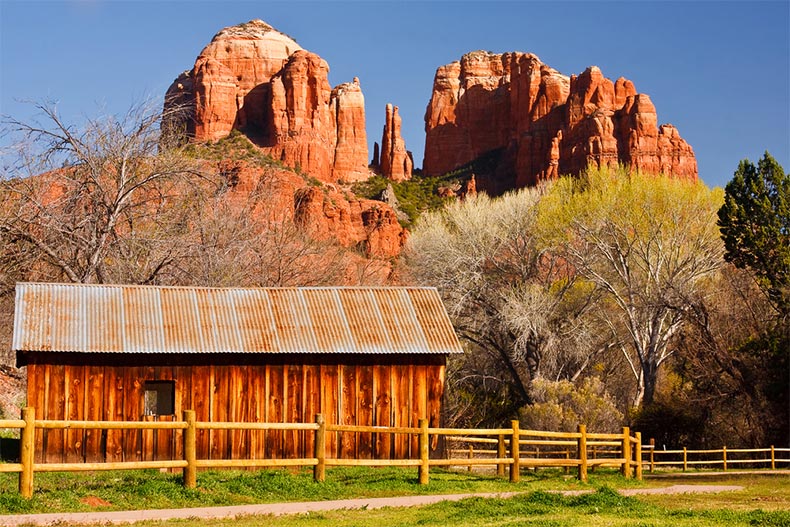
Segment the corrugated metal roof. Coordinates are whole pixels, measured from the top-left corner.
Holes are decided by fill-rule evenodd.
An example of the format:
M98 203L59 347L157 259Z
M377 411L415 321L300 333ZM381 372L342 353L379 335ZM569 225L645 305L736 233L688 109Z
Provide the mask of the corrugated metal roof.
M436 288L401 287L214 288L32 283L19 283L16 287L16 299L13 344L13 351L113 352L118 353L296 353L439 354L458 353L462 350Z

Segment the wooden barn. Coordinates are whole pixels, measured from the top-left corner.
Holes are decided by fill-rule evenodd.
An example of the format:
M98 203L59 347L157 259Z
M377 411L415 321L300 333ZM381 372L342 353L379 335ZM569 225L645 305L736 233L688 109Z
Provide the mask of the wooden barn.
M462 351L436 289L404 287L219 288L17 283L13 344L19 366L27 366L27 405L35 407L38 420L181 420L183 410L195 409L197 421L226 422L313 422L316 413L322 413L328 423L393 426L417 426L418 419L425 418L438 427L447 356ZM38 430L36 436L37 460L47 462L154 460L181 454L180 432L168 430ZM311 457L313 436L306 432L198 430L198 457L208 459ZM327 456L373 458L417 456L416 445L408 436L364 433L336 433L327 435Z

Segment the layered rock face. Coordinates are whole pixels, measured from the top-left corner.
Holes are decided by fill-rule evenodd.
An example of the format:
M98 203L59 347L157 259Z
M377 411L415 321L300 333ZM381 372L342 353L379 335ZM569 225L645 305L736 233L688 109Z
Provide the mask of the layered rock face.
M406 241L407 232L400 225L395 211L388 205L379 201L360 199L352 194L339 191L332 184L321 186L305 186L304 180L290 170L276 170L274 174L250 165L243 161L226 160L219 162L219 170L229 181L230 190L223 198L240 207L247 207L256 218L264 222L292 220L314 239L334 240L344 247L359 247L366 258L391 258L398 255ZM250 208L251 199L257 204Z
M385 123L382 136L380 158L376 151L373 163L380 173L389 179L399 182L410 179L412 175L413 163L411 152L407 151L401 132L402 121L398 113L398 107L387 103L386 108Z
M498 158L498 166L493 174L478 174L477 187L496 193L509 188L526 186L563 174L577 174L591 163L598 166L626 163L637 169L682 177L697 178L697 167L693 151L671 125L658 126L655 108L647 95L637 93L633 83L622 78L614 82L604 77L597 67L591 67L578 76L567 77L543 63L534 54L516 53L495 54L479 51L464 55L460 61L438 68L434 81L433 93L425 114L426 138L424 172L428 175L440 175L493 152Z
M393 209L380 201L361 199L343 194L335 190L326 191L316 187L305 187L297 191L294 196L294 220L309 229L311 235L317 238L334 238L343 246L360 246L368 257L391 258L399 254L407 238L407 232L400 225Z
M357 181L369 178L367 167L368 153L365 129L364 100L358 80L331 89L328 82L328 64L318 56L304 50L293 40L260 20L223 29L199 55L192 69L180 75L169 88L166 97L166 110L182 104L193 111L190 119L170 124L184 129L196 141L219 140L235 129L242 131L265 151L288 166L300 169L324 182Z

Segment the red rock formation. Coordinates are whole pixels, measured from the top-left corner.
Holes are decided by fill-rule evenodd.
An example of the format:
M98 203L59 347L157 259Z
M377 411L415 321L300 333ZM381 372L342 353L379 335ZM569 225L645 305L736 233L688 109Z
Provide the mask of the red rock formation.
M338 191L332 184L319 186L307 185L304 178L289 170L277 169L263 169L238 160L223 160L205 168L210 171L215 167L227 183L228 190L222 198L242 209L246 208L257 219L265 223L275 221L293 220L312 238L324 240L334 240L344 247L363 247L365 256L376 258L391 258L399 254L406 240L407 232L399 225L396 213L391 206L380 201L360 199L350 193Z
M249 122L259 122L268 94L268 82L284 66L291 54L301 48L293 39L279 32L261 20L253 20L247 23L222 29L199 54L191 71L184 72L169 88L166 99L194 104L194 119L190 124L189 130L197 141L216 140L226 136L234 128L244 129Z
M295 167L324 181L330 181L336 140L336 130L330 107L331 88L327 76L329 69L327 63L316 54L301 50L294 53L282 70L273 77L270 83L270 110L271 119L267 124L263 143L266 151L289 166Z
M217 140L227 136L234 128L242 131L267 152L290 167L297 168L324 182L365 180L370 176L367 167L368 154L365 127L364 99L357 79L331 89L328 83L328 65L323 59L302 49L293 39L275 30L263 21L254 20L248 23L223 29L199 55L192 70L181 74L169 88L166 97L166 110L178 105L191 106L193 115L187 120L176 120L168 124L184 129L196 141Z
M401 135L401 119L398 113L398 107L387 103L385 121L382 137L380 161L374 160L383 176L398 182L410 179L412 175L413 163L410 152L406 151L405 142Z
M630 81L620 77L615 83L604 77L598 67L591 67L578 76L566 77L541 62L535 55L520 53L495 54L479 51L465 55L461 60L437 69L432 96L426 111L426 144L423 170L428 175L440 175L477 159L485 153L495 153L499 164L491 175L478 174L478 186L486 190L498 192L507 188L531 185L541 180L568 173L578 173L591 163L599 166L627 163L638 170L661 171L673 176L697 178L697 169L693 151L672 126L657 126L655 109L647 96L638 94Z
M370 176L368 168L368 149L366 133L364 97L359 84L359 79L355 77L352 83L345 83L333 88L331 96L330 111L335 118L336 134L336 139L333 163L332 179L336 181L354 182L367 180Z
M395 212L388 206L380 201L360 199L331 189L315 187L303 187L294 193L294 220L307 229L311 235L320 239L333 238L346 247L361 245L367 256L389 258L398 255L406 241L407 232L399 225Z

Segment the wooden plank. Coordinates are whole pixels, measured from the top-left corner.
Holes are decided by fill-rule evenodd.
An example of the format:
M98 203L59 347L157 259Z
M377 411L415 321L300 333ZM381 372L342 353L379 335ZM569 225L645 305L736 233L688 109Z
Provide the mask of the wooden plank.
M408 389L405 396L408 398L408 404L409 414L406 420L408 422L407 426L414 427L418 426L420 413L414 395L416 387L416 383L415 379L416 375L416 365L410 364L405 366L408 371ZM417 436L410 436L409 443L410 457L415 458L419 456L419 445Z
M208 400L208 421L210 422L217 421L215 404L216 394L216 366L212 364L208 366L209 383L207 388ZM208 440L208 451L204 459L211 459L215 451L215 443L217 439L217 431L210 430ZM198 453L199 460L201 457Z
M393 396L392 403L394 419L393 425L400 427L411 427L417 424L411 422L411 366L407 364L399 363L392 367L392 378ZM395 457L400 459L411 457L411 437L408 435L400 434L395 437Z
M135 421L141 421L143 413L143 386L144 368L129 366L124 369L124 389L123 406L124 420ZM137 430L123 430L124 456L124 461L142 461L141 441L142 441L141 431Z
M212 401L212 420L220 422L229 421L231 417L229 413L230 399L230 386L229 371L232 367L224 365L216 365L214 368L214 385ZM215 430L213 433L211 459L228 459L230 455L229 446L229 432L226 430Z
M437 427L441 426L441 405L443 393L444 383L445 368L443 364L428 365L426 369L427 377L427 416L429 420L429 427ZM435 435L431 437L430 447L433 452L439 447L439 436Z
M70 365L66 365L64 369L65 409L65 419L70 420L80 420L84 419L83 410L84 412L84 369L82 366ZM70 463L77 463L85 461L83 451L85 430L67 430L64 435L64 445L65 449L64 456L65 462Z
M64 384L65 366L61 365L48 365L47 394L47 419L65 419L65 405ZM64 462L64 432L61 430L49 430L45 432L44 446L46 454L45 458L47 462Z
M27 367L27 399L40 415L40 419L46 419L48 408L46 403L47 395L46 381L48 380L48 375L47 366L38 364L31 362ZM42 463L45 461L44 440L45 430L37 430L35 434L34 445L34 449L35 455L34 459L36 463Z
M124 376L122 368L109 366L105 367L103 387L104 398L103 419L109 421L119 421L124 420L123 410ZM106 462L122 462L124 457L123 438L123 432L120 430L107 430L104 432L105 442L104 454Z
M303 378L302 382L303 390L302 414L305 422L314 422L316 414L320 413L320 366L313 364L305 364L302 368ZM314 451L315 432L306 432L304 436L303 449L301 457L313 456Z
M373 381L374 389L374 420L373 424L376 426L391 426L391 367L388 365L378 365L374 367L374 377ZM380 459L389 459L392 453L393 435L388 433L377 433L375 436L373 456Z
M357 385L358 389L357 406L357 425L373 426L374 413L373 408L374 404L373 385L374 381L373 370L373 366L365 364L357 365ZM370 459L373 455L373 434L369 433L361 433L357 435L357 458Z
M154 430L150 429L141 430L141 444L140 448L142 453L142 461L154 461L155 459ZM144 415L141 421L148 422L152 422L156 421L156 416L152 415Z
M230 406L230 420L236 422L249 422L249 410L248 387L249 377L246 365L228 365L230 398L229 402ZM230 432L229 441L230 455L232 459L245 459L249 457L248 446L249 436L249 432L245 430L234 430Z
M91 365L87 367L86 375L84 405L85 410L84 418L88 420L100 420L104 419L104 401L103 397L104 389L104 366ZM85 431L85 461L91 463L103 462L106 459L103 451L103 431L98 429L90 429Z
M428 418L428 399L427 395L428 389L428 381L427 366L423 364L415 365L414 372L414 379L412 396L414 401L412 411L414 419Z
M267 422L275 422L279 423L283 422L283 415L284 375L283 366L278 364L269 365L268 386L268 399ZM283 457L283 431L272 430L267 433L267 452L270 457L275 459Z
M266 366L256 364L249 367L250 391L249 395L250 399L249 412L251 422L265 422L265 418L266 394L265 390L266 382ZM249 457L252 459L261 459L265 457L265 432L255 430L250 432L249 439Z
M285 409L284 422L299 423L303 422L302 406L302 394L303 390L302 379L302 370L301 366L295 365L289 365L285 367L285 374L287 380L285 394ZM304 432L293 430L284 433L285 442L284 445L284 457L291 458L305 457L303 453L304 437Z
M321 395L320 406L320 412L324 415L326 424L337 424L340 413L339 382L339 366L334 364L320 364L320 391ZM327 458L333 458L338 457L339 453L338 433L328 433L326 437L326 454Z
M141 430L140 435L141 441L140 445L141 459L144 461L155 461L155 443L154 430L148 429L146 430ZM141 378L139 379L142 405L141 412L141 420L145 422L151 422L156 421L156 415L142 415L145 413L144 402L145 385L146 381L157 380L156 368L150 367L146 367L141 370Z
M352 425L357 424L356 416L358 399L357 396L357 374L355 365L342 365L340 374L341 382L341 396L339 422L343 424ZM345 459L356 458L356 438L354 433L346 432L340 434L340 458Z
M183 365L173 366L173 379L175 384L174 403L174 421L182 421L184 418L184 410L192 410L191 400L193 391L191 387L185 388L191 379L191 372L188 366ZM184 459L183 431L173 433L173 438L172 459Z
M191 403L187 409L191 409L195 411L195 420L205 422L211 421L211 411L212 385L211 381L212 369L210 366L202 365L195 365L190 368L191 388L188 388L191 392L189 399ZM208 459L210 455L210 439L211 431L207 430L196 430L196 454L198 459Z

